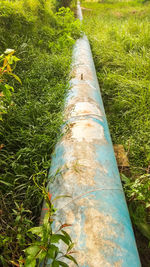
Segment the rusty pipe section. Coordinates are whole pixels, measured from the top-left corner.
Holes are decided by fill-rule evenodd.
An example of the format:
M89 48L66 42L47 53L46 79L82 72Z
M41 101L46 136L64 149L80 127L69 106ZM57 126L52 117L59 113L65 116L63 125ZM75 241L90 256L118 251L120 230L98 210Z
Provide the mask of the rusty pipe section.
M55 177L54 181L50 181L49 186L50 191L54 197L61 195L68 195L72 197L59 199L54 203L57 210L56 229L58 222L72 224L68 231L76 245L77 254L75 256L80 267L137 267L141 266L137 250L134 236L125 199L114 154L104 109L91 52L89 43L85 35L77 41L74 48L72 73L70 82L71 86L66 100L65 111L65 125L62 130L63 134L60 140L57 144L53 155L49 178ZM78 16L82 21L82 13L78 2ZM69 266L76 266L72 263L68 262Z

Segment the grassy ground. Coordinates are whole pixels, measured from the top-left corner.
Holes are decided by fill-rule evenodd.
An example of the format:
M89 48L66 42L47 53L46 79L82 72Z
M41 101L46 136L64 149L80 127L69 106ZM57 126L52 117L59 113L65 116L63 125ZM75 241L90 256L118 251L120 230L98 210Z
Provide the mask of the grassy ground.
M150 133L150 2L145 3L134 1L126 2L108 1L104 1L99 3L93 2L83 2L84 26L91 44L99 82L101 89L110 130L111 132L113 143L123 144L129 157L130 165L130 175L126 176L122 175L124 186L129 203L130 213L136 229L138 228L137 237L139 250L141 255L143 266L147 267L150 266L150 259L148 245L150 238L150 216L149 212L150 200L150 193L149 189L150 183Z
M21 255L24 255L23 251L30 241L30 236L27 229L39 222L39 216L41 208L42 196L38 189L33 182L33 175L38 183L41 185L47 176L47 171L50 166L50 156L59 135L60 127L63 118L62 113L65 95L68 89L68 76L69 75L73 44L80 34L80 25L74 18L73 14L66 10L62 10L58 13L55 13L55 7L52 1L34 0L6 1L0 1L0 54L4 52L6 48L11 48L16 50L16 56L20 59L14 72L21 78L22 86L16 81L8 78L9 85L13 85L15 90L12 96L12 101L8 108L8 113L3 115L3 119L0 123L0 213L0 266L15 266L9 261L17 261Z

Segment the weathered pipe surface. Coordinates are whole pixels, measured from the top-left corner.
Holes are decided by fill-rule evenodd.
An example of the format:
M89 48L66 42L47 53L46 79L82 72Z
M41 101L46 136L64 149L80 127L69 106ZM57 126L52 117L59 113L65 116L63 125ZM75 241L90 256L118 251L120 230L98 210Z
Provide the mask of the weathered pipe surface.
M66 123L63 129L63 136L56 146L52 161L52 165L50 171L50 177L56 176L53 182L49 184L50 193L55 197L61 195L69 195L73 198L65 198L59 199L54 203L57 210L57 222L73 224L68 231L76 245L75 249L78 253L74 255L76 258L80 267L136 267L141 266L137 250L134 236L124 195L115 158L104 109L95 70L89 43L85 35L77 41L74 49L71 85L66 101L65 114ZM82 14L78 4L78 13L81 20ZM75 266L74 264L69 262L69 266ZM56 228L58 223L55 223Z

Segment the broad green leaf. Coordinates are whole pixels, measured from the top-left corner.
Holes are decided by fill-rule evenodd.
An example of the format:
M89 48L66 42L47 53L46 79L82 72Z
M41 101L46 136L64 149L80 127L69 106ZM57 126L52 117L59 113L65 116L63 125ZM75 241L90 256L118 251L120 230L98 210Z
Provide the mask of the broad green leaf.
M66 255L63 257L67 258L72 261L78 266L79 266L76 260L73 256L69 255Z
M42 251L40 252L39 253L36 258L38 258L40 261L41 262L44 260L47 255L47 251L40 250Z
M60 239L60 235L58 234L53 234L51 237L51 243L58 243Z
M21 60L15 56L12 56L13 62L16 62Z
M55 259L59 251L58 247L54 246L56 245L51 244L48 250L47 254L49 258L54 259Z
M62 230L61 231L68 240L69 241L72 243L71 237L70 236L66 231Z
M5 88L9 89L7 90L12 90L14 93L14 88L11 86L7 84L5 84Z
M49 222L49 214L50 213L46 212L44 217L43 224L45 225L46 223L46 226Z
M61 240L68 245L69 245L69 241L67 237L63 235L59 234L56 234L52 235L51 239L51 243L57 243Z
M3 93L7 100L10 100L11 96L11 94L10 89L8 85L4 85L6 86L3 88Z
M33 245L29 246L29 247L25 249L25 252L33 257L35 257L37 253L41 250L40 246L34 245Z
M9 75L13 76L21 85L22 83L19 77L13 73L9 73Z
M28 230L31 232L34 234L35 234L41 237L42 233L42 226L38 226L40 227L34 227Z

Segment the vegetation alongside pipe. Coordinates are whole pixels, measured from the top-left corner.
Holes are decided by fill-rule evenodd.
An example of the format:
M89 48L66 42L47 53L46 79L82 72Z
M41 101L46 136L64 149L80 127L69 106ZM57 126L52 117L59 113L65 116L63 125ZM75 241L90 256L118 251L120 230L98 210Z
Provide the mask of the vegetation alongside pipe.
M11 101L12 91L14 91L14 88L7 83L7 79L6 78L7 76L11 76L17 80L21 83L21 81L19 77L13 72L16 65L16 62L20 60L15 56L14 55L15 51L11 49L8 49L4 52L5 53L0 55L0 61L2 64L2 66L0 68L0 120L2 120L2 115L7 113L8 105L8 104L12 104Z
M73 13L68 9L62 8L56 13L52 12L55 8L50 1L31 0L11 1L6 1L0 2L0 49L1 53L7 48L13 48L16 52L17 57L21 60L16 66L15 73L21 78L22 86L16 81L8 78L8 83L15 89L12 95L13 105L10 106L7 113L3 115L3 120L0 124L0 221L0 264L3 266L16 266L19 258L23 265L24 254L24 250L31 242L34 236L28 230L39 223L39 218L43 196L33 181L33 174L37 177L36 182L41 186L47 178L47 171L50 165L50 156L59 135L59 130L63 120L62 112L65 95L69 87L68 78L70 67L72 52L72 47L75 41L80 35L80 23L74 19Z
M25 259L19 259L20 266L31 267L41 267L39 266L46 267L46 266L53 267L57 267L61 266L66 267L70 266L64 262L64 258L66 258L73 262L78 266L77 262L72 255L75 252L73 248L75 244L72 241L70 236L64 229L71 227L71 224L62 223L64 224L59 224L56 231L53 230L53 222L58 223L55 218L57 211L54 206L53 203L58 199L70 196L58 196L52 200L53 196L49 193L44 183L42 186L37 184L34 178L35 183L39 189L41 191L45 201L44 216L45 217L41 218L40 226L34 227L29 230L33 235L32 243L27 247L25 251L26 257ZM63 251L60 247L59 242L61 241L65 245ZM20 263L24 261L24 265Z

